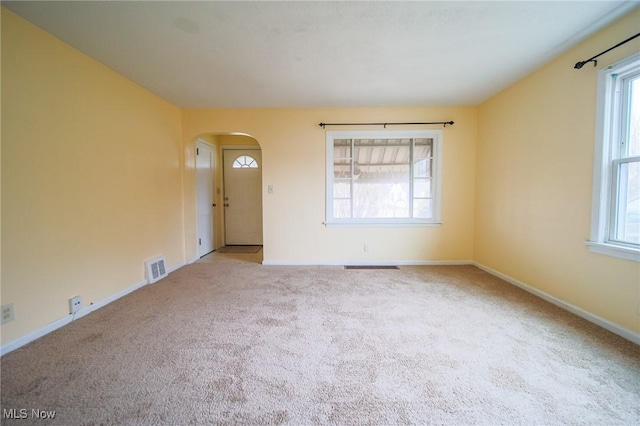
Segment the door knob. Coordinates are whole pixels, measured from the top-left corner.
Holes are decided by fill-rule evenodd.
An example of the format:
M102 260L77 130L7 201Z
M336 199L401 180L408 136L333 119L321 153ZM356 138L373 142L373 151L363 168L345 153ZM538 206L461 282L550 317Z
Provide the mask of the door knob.
M224 205L225 207L229 207L229 203L225 203Z
M218 205L214 203L213 205L212 203L212 207L216 207Z

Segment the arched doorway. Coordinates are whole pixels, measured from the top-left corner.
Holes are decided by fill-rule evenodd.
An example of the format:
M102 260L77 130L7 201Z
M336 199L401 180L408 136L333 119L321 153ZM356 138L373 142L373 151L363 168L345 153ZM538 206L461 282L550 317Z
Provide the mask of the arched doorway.
M198 257L202 257L211 251L204 244L210 235L213 250L228 245L263 245L262 214L262 151L257 139L245 134L222 134L210 133L200 135L195 142L196 166L196 216ZM207 173L198 170L198 165L214 164L213 178L207 178ZM206 149L200 149L203 142L212 148L214 154L210 161L200 157L210 155ZM239 180L236 173L225 172L225 158L230 161L232 172L240 173ZM212 221L211 231L207 231L206 217L209 213ZM207 199L206 191L201 188L211 186L211 200ZM256 162L255 167L251 167L250 157ZM247 239L247 230L251 230L251 239ZM240 231L240 235L234 234L235 230ZM247 201L254 203L247 206ZM228 188L230 182L232 187Z

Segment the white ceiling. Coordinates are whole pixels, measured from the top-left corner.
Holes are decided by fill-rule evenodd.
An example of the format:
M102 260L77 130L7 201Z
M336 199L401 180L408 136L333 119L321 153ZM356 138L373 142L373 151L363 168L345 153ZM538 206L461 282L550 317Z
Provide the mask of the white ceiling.
M188 108L383 106L448 105L476 105L496 93L639 4L635 1L554 1L386 2L262 1L258 2L178 1L158 1L112 2L95 1L1 2L5 6L48 32L179 107Z

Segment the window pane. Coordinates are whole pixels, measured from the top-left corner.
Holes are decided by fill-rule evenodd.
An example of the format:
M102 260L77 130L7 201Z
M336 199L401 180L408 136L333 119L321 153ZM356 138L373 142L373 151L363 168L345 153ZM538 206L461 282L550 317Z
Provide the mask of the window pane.
M354 180L353 186L354 207L353 218L409 218L410 148L411 139L354 139Z
M619 164L618 183L618 209L616 217L616 240L633 244L640 244L640 161L625 163Z
M432 159L420 159L414 162L414 177L420 177L424 178L431 177L432 169Z
M432 149L433 139L415 139L414 144L414 177L432 177Z
M381 181L361 182L357 181L354 185L354 218L409 218L409 187L407 178L407 183L402 184L391 181ZM385 176L378 176L382 178Z
M350 200L345 200L341 199L339 200L333 200L333 217L339 219L351 218L350 207Z
M351 139L335 139L333 143L334 147L334 151L333 156L334 159L338 159L351 158Z
M236 158L232 165L232 168L258 168L258 165L256 161L253 157L245 155Z
M414 199L413 206L413 214L414 218L433 219L433 203L432 199Z
M431 179L414 179L414 197L423 198L431 198Z
M354 139L354 162L358 164L365 172L372 168L375 170L382 168L388 168L398 164L408 164L410 152L410 139Z
M351 198L350 189L351 179L347 180L341 179L340 180L336 179L333 184L333 198Z
M432 157L432 153L433 139L419 138L414 139L414 159L428 158Z
M334 174L334 179L351 179L352 173L352 168L350 160L334 160L333 172Z
M629 114L629 133L627 139L629 142L628 156L640 156L640 76L631 81L629 88L630 97Z

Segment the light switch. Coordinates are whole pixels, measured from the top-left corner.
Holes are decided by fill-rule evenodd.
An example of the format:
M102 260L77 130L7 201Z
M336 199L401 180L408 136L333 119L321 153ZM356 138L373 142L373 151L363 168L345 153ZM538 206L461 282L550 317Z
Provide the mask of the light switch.
M268 194L273 194L273 185L268 185Z

